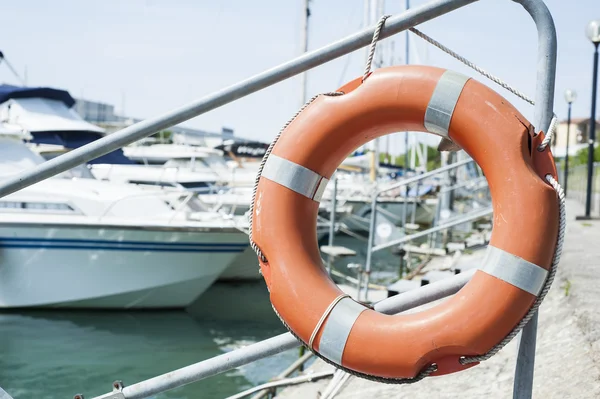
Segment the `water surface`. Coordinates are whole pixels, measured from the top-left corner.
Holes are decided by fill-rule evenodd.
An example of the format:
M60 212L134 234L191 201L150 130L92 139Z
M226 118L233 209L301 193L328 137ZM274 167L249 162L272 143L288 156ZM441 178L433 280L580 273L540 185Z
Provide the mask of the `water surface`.
M122 379L125 384L130 384L206 359L283 332L283 327L273 323L196 320L186 312L65 312L46 311L0 315L0 385L15 398L72 398L75 393L83 393L88 399L110 391L112 381ZM268 359L159 395L154 398L186 399L199 398L222 398L267 380L295 359L297 352L291 351Z

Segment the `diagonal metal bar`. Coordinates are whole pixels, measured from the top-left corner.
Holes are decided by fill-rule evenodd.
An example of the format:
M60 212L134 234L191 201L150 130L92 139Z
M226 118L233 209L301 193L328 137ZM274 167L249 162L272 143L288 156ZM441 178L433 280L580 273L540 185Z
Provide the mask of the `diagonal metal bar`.
M475 161L472 159L468 159L460 161L423 173L413 177L402 180L398 182L385 187L377 191L377 195L411 184L445 172L449 171L470 163Z
M398 245L415 240L415 239L427 236L433 233L448 229L455 226L489 216L493 214L493 209L490 207L467 214L463 216L439 225L413 234L401 237L401 238L373 247L372 252L380 251L380 250Z
M125 399L140 399L149 397L153 395L219 374L269 356L300 346L300 342L288 332L268 339L200 362L144 381L125 387L122 392ZM374 305L374 310L387 314L393 314L405 311L454 294L460 290L472 277L476 270L474 269L466 272L386 299ZM105 394L94 399L109 398L110 394Z
M163 115L140 122L46 162L37 167L6 180L0 184L0 198L103 155L164 129L202 114L313 68L361 48L369 45L376 27L372 26L338 41L256 75ZM403 13L388 19L380 34L380 39L385 38L479 0L435 0L422 6L413 8Z

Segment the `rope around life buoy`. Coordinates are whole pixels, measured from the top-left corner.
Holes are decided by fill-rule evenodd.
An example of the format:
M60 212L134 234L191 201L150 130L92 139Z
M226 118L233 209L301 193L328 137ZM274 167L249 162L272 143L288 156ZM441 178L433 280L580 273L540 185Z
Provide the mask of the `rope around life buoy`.
M503 340L484 355L464 357L459 360L463 364L467 364L487 360L500 350L515 337L537 311L553 282L562 251L566 226L565 195L562 186L550 175L546 175L546 180L556 192L559 200L559 230L551 267L541 292L530 309L517 325ZM337 96L345 94L340 92L332 92L314 96L284 125L268 148L260 164L253 191L249 217L250 227L250 245L264 263L267 259L252 239L252 222L258 184L267 160L282 133L298 116L304 110L317 98L321 95ZM534 105L533 101L509 85L478 67L474 64L412 27L413 32L459 60L501 86L529 103ZM375 29L363 78L363 82L368 78L380 32L388 16L383 16ZM414 378L397 379L391 382L402 383L409 383L418 381L436 371L437 365L431 364ZM550 124L547 134L537 150L543 152L550 143L558 122L555 114ZM383 379L358 373L341 367L348 373L384 382L390 382L388 379ZM320 357L329 362L330 361L314 351L311 344L310 349Z

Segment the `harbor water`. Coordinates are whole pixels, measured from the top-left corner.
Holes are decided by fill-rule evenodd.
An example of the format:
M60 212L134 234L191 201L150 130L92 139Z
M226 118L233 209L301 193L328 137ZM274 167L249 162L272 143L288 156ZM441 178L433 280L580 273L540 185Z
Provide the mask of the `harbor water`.
M283 332L284 328L279 324L258 322L202 321L183 311L167 312L126 312L40 311L34 312L2 314L0 318L0 385L16 399L24 398L65 399L81 392L88 399L110 391L112 381L119 378L126 384L131 384L232 350ZM255 363L154 397L163 399L223 398L262 382L278 372L282 365L291 362L298 353L288 352Z
M43 310L0 313L0 385L16 399L26 398L64 399L81 392L88 399L110 391L112 382L120 378L126 386L267 338L286 331L271 309L264 281L249 283L217 283L186 311L158 311L120 312L71 310ZM269 380L297 358L299 352L292 350L187 386L154 396L157 399L223 398ZM336 245L348 246L357 251L357 256L340 260L335 264L338 269L352 275L356 272L344 267L349 262L364 262L365 246L363 242L343 236L336 239ZM397 268L398 259L383 250L375 259L375 269L391 275Z

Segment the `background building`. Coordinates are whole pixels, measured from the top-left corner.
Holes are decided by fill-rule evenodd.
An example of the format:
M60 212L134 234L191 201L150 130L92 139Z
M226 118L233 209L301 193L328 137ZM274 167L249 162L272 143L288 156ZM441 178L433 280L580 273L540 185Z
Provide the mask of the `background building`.
M588 147L588 138L591 118L572 118L571 123L569 137L569 155L571 156L576 154L580 150ZM567 134L567 120L559 122L552 144L552 150L555 157L560 158L564 158L566 154ZM600 122L596 121L596 129L597 135L600 134Z
M82 99L77 99L73 109L88 122L95 124L105 129L109 133L117 131L142 120L142 119L125 116L116 114L114 105L110 104ZM203 144L213 146L220 144L227 140L231 140L235 138L233 129L225 127L219 132L212 132L177 125L167 129L172 139L189 142L195 144Z

